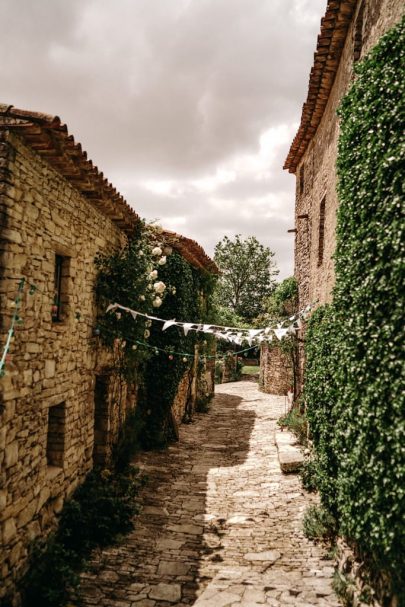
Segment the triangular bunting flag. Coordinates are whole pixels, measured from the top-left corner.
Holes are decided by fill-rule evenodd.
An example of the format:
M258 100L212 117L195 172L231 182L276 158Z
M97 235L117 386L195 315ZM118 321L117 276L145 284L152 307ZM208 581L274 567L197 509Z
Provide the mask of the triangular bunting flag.
M176 321L173 319L174 320L169 320L165 321L163 327L162 326L162 331L164 331L170 327L170 326L175 325L176 325Z
M279 327L273 330L278 339L281 341L281 339L287 335L289 329L287 328L283 328Z
M183 328L185 336L187 336L188 333L193 326L193 323L184 323L183 326Z
M106 314L107 313L111 311L114 311L115 310L119 307L118 304L109 304L106 310Z

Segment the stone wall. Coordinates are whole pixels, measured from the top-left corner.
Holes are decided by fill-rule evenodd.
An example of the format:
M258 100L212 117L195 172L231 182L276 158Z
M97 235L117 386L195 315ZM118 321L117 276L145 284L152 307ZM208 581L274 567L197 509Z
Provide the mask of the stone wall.
M111 359L92 336L92 327L95 317L94 284L96 276L94 257L99 252L108 252L124 243L126 237L112 222L98 211L62 177L40 159L37 154L23 145L17 136L3 133L0 140L0 178L1 280L0 284L1 340L3 344L10 325L19 279L24 277L38 288L34 294L24 289L21 305L22 324L17 326L4 376L1 380L0 455L0 528L2 547L0 559L1 583L0 597L12 588L14 579L20 575L26 561L28 546L37 536L46 534L53 525L66 497L71 494L93 465L94 436L96 440L95 460L99 462L107 458L127 409L135 405L135 395L126 392L109 373ZM58 322L51 319L55 279L55 255L63 257L62 303ZM95 389L100 400L104 389L105 404L95 409Z
M331 301L334 279L334 267L332 258L335 248L336 213L338 205L336 189L336 163L339 128L336 111L353 78L353 65L355 60L361 59L376 43L380 37L398 21L403 13L403 3L399 0L363 0L358 6L349 30L338 70L322 120L297 169L296 176L296 193L295 226L297 230L295 242L295 273L299 286L299 308L316 301L323 303ZM324 204L324 218L321 217L322 204Z
M259 382L260 388L263 392L276 395L285 395L292 390L293 382L293 376L292 363L290 358L287 354L283 353L280 347L264 344L261 346L260 367L260 375Z
M178 426L183 420L186 410L187 403L189 403L191 415L194 410L195 402L195 383L193 369L185 373L179 384L176 396L173 402L172 407L173 416Z

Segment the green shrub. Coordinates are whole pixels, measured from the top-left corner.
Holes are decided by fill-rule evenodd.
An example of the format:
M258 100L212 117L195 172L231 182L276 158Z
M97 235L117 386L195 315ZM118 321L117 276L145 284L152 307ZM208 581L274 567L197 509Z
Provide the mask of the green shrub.
M305 414L301 413L297 407L293 407L286 415L278 419L277 424L282 428L286 427L296 435L298 440L302 444L306 444L307 438L307 419Z
M132 529L134 516L138 510L135 498L144 479L140 478L136 469L129 468L124 472L113 474L107 470L91 472L83 483L75 492L71 499L66 502L62 512L58 530L50 536L46 542L38 542L34 545L30 559L30 567L22 583L24 602L24 607L58 607L65 604L72 590L78 585L79 579L78 572L94 547L112 544L120 534L126 533Z
M318 476L318 470L317 461L314 459L307 459L304 463L300 472L301 479L303 487L309 492L315 492L318 488L317 478Z
M79 577L76 570L81 562L77 554L65 548L53 533L46 542L39 542L34 545L31 555L31 566L23 581L23 587L24 607L59 607L66 604L70 593L79 585Z
M336 534L336 521L332 515L327 510L321 506L309 506L305 512L303 525L305 534L307 538L316 541L322 540L323 541L332 540Z

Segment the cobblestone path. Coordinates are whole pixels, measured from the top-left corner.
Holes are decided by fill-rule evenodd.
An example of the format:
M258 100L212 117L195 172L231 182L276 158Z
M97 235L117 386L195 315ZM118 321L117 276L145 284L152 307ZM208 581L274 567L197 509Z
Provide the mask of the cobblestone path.
M95 554L89 571L84 574L80 598L85 606L116 607L167 607L171 606L220 607L232 606L254 607L259 605L308 607L313 606L336 606L340 604L330 588L334 565L323 557L324 550L305 539L301 530L304 510L313 498L302 491L298 475L284 475L280 472L273 435L276 419L284 413L284 397L261 394L253 382L240 382L217 386L217 394L209 413L196 415L194 423L181 427L180 441L164 452L140 454L136 463L150 476L141 496L143 509L137 521L135 530L125 538L122 544Z

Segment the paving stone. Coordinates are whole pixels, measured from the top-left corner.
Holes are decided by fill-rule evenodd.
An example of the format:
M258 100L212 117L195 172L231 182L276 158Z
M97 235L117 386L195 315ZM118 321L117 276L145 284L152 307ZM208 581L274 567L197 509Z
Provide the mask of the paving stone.
M165 601L172 603L177 603L181 598L181 584L171 584L159 583L157 586L153 587L148 596L153 599Z
M273 439L277 420L284 412L284 398L261 393L254 382L238 382L219 386L209 414L195 414L194 423L180 426L180 441L165 451L140 453L134 463L148 474L149 480L138 498L143 509L137 518L135 528L118 546L95 552L91 560L91 574L83 572L80 596L82 607L117 607L121 604L132 607L258 607L263 604L272 607L336 607L340 604L331 587L334 570L330 560L324 560L324 549L304 538L302 522L306 507L317 502L316 496L304 493L297 473L283 474L279 466L277 445ZM283 436L281 441L286 448L294 447L294 437Z
M281 554L277 551L266 551L259 553L249 553L244 555L244 559L252 562L256 561L267 562L273 563L280 558Z

